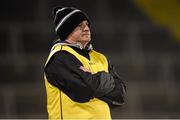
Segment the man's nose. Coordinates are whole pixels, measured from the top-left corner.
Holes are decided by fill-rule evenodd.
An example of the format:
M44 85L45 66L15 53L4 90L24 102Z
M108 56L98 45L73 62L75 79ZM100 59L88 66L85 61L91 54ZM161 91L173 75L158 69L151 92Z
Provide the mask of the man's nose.
M88 25L85 25L83 30L85 31L89 31L90 30Z

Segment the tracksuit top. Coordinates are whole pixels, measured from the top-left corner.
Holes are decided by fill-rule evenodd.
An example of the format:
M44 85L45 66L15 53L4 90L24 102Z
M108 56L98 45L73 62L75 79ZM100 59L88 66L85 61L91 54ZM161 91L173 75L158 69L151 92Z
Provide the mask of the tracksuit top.
M111 119L110 111L109 107L107 103L99 99L95 98L90 99L88 102L81 103L77 102L74 101L58 88L53 85L49 83L45 73L44 74L45 84L46 88L47 98L47 107L48 115L49 119ZM106 57L102 54L93 50L92 49L89 53L90 60L83 56L78 53L70 47L66 45L55 45L57 46L53 47L49 55L45 65L46 65L54 54L60 51L66 51L74 56L82 63L83 67L84 67L91 70L92 74L94 74L100 71L104 71L108 72L108 62Z

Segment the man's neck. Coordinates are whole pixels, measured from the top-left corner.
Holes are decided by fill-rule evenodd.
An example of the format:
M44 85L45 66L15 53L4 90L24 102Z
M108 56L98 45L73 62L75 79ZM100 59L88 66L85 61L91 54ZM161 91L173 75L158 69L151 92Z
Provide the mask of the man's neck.
M65 41L72 44L76 44L76 42L68 39L66 40Z
M85 48L88 43L76 42L71 40L67 40L65 41L71 44L78 44L78 45L82 47L80 48Z

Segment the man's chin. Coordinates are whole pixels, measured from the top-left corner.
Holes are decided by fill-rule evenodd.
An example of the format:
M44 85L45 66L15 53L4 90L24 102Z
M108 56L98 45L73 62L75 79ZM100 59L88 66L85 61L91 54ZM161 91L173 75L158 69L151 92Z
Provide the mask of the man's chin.
M88 38L89 39L83 39L82 42L90 42L92 40Z

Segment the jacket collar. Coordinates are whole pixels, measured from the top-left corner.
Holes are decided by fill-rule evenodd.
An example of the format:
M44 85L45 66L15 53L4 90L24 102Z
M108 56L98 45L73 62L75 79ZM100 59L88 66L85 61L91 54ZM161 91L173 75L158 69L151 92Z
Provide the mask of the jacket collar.
M72 44L73 43L69 43L66 41L62 41L59 39L57 40L53 43L53 45L54 43L53 48L58 45L66 45L75 47L82 50L85 49L86 50L93 50L93 47L91 43L88 43L86 47L84 49L83 47L81 43L79 42Z

